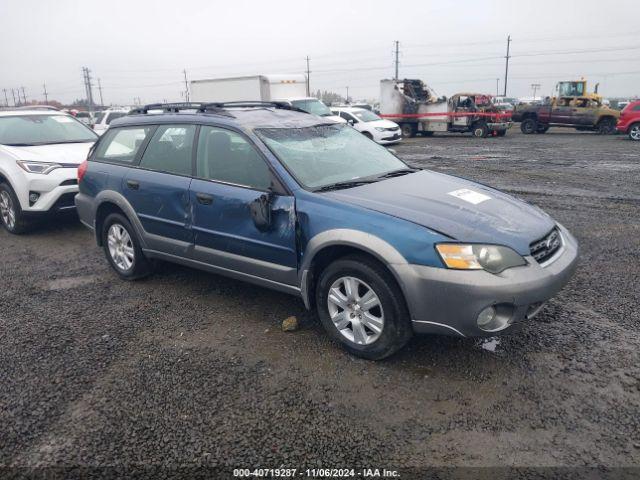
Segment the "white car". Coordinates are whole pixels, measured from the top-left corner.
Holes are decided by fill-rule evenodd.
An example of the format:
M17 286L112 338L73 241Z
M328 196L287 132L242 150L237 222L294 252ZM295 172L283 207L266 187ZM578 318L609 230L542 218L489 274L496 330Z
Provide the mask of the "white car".
M349 123L354 128L362 133L369 138L382 145L398 143L402 140L401 130L398 124L389 120L383 119L371 111L363 108L349 107L338 107L331 110Z
M98 137L92 130L69 114L60 111L32 109L0 111L0 223L11 233L19 234L27 231L32 221L47 214L75 209L74 197L78 191L77 174L77 166L87 158L88 152Z
M277 100L279 101L283 101L290 104L294 107L311 114L326 118L335 122L344 124L346 121L336 114L333 114L331 110L322 102L316 98L310 97L305 97L303 98L295 98L283 100Z
M132 109L128 107L118 107L116 108L110 108L106 110L99 112L95 112L95 120L93 126L94 131L99 135L102 135L108 128L111 122L116 119L126 116Z

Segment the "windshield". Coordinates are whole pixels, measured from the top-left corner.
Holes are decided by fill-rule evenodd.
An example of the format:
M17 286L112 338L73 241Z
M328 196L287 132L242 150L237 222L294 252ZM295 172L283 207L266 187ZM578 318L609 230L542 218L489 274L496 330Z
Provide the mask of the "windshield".
M352 115L356 117L361 121L365 122L369 122L381 120L381 118L377 115L370 111L366 110L362 109L364 110L352 111Z
M57 115L39 114L37 115L21 115L0 117L0 144L11 145L37 145L63 143L71 143L92 142L96 140L97 135L83 124L69 115Z
M355 181L362 179L371 178L394 171L408 169L407 165L389 152L383 147L369 140L359 132L346 125L324 125L297 129L261 129L256 132L271 150L304 187L315 189L336 183Z
M320 116L329 116L333 115L329 108L325 104L320 101L316 99L306 99L302 100L295 100L291 101L292 105L297 108L303 110L308 113Z

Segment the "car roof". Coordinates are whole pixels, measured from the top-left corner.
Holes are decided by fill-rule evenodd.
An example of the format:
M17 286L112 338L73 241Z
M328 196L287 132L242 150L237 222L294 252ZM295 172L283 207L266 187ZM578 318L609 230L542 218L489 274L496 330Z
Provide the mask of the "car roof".
M10 109L8 110L0 110L0 116L13 116L36 115L57 115L70 116L68 113L57 110L43 109L35 109L31 110L25 109Z
M139 124L175 123L191 123L225 125L251 129L268 128L302 128L323 125L339 125L335 122L312 114L284 109L267 107L257 108L233 108L222 110L218 113L210 112L202 112L184 111L177 113L134 113L115 120L111 123L111 127Z
M347 112L348 113L352 113L364 111L370 111L366 109L361 107L331 107L332 110L339 111Z

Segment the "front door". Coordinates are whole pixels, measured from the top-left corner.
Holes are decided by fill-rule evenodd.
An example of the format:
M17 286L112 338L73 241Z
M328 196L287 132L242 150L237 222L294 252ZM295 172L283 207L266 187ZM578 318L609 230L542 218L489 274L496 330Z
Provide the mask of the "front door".
M131 168L123 180L122 189L126 198L133 207L145 231L145 238L148 248L183 257L188 256L193 236L190 226L189 190L192 172L192 156L196 125L161 125L158 126L141 158L138 168Z
M297 261L295 245L295 204L293 196L273 194L271 186L277 181L267 165L266 161L246 137L236 132L218 127L202 126L199 135L196 165L196 176L190 185L190 201L193 214L194 250L193 255L194 259L222 269L285 285L297 285ZM268 227L258 222L256 216L261 201L267 204L271 219Z

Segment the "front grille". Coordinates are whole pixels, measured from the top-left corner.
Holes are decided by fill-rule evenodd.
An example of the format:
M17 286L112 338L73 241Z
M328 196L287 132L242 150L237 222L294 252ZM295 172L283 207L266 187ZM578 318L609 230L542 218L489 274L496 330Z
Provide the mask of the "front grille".
M548 260L559 250L562 245L562 239L557 228L555 228L544 237L531 243L530 246L530 251L531 255L538 263L542 264Z
M62 195L60 197L53 206L52 210L64 210L68 209L75 208L75 198L76 192L70 192Z

